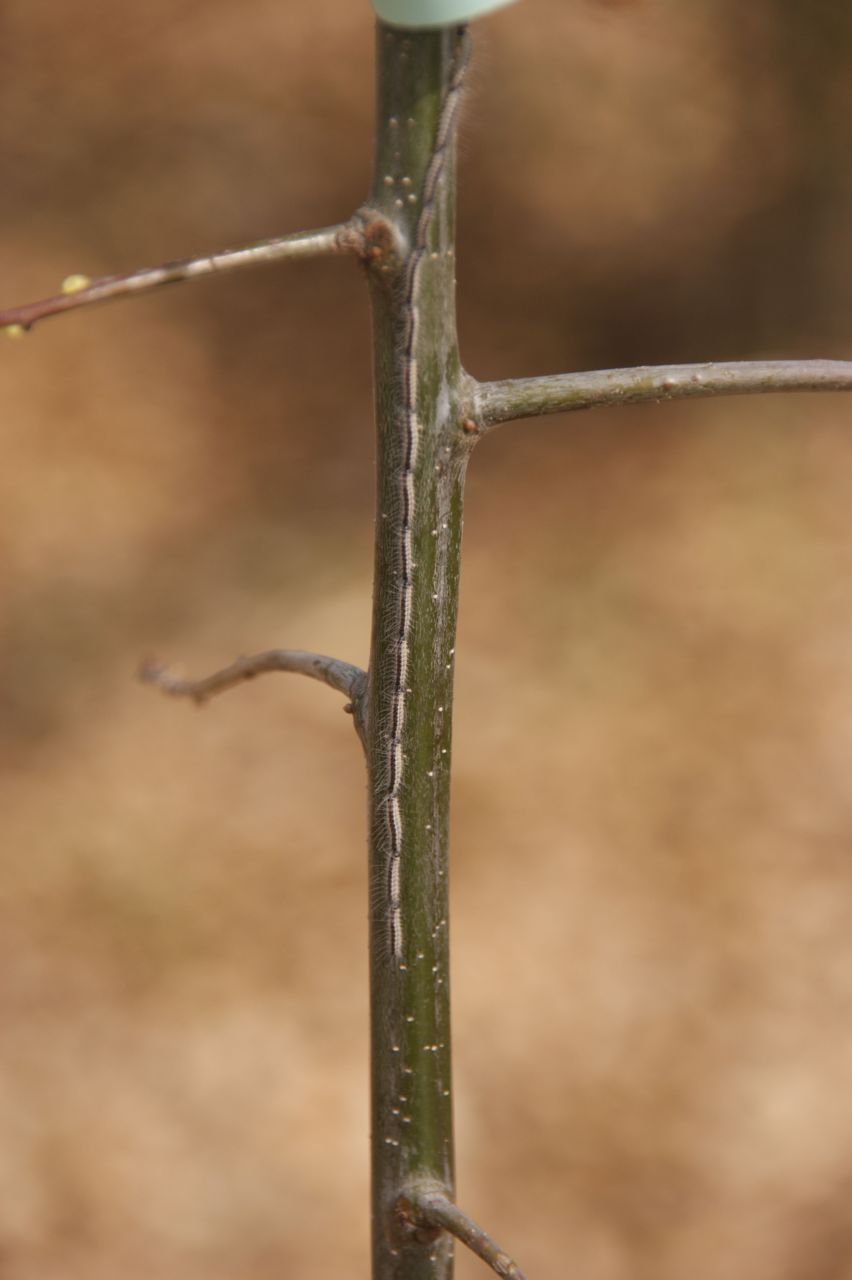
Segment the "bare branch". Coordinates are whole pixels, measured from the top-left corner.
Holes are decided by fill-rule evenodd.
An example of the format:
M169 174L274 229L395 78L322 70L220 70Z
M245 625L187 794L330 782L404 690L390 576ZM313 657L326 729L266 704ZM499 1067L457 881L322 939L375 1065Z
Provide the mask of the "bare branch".
M345 709L353 715L357 732L363 743L365 736L366 694L367 674L361 668L334 658L312 652L293 650L272 650L249 656L242 656L226 667L198 680L189 680L172 675L168 669L153 661L146 661L140 667L139 678L172 696L189 698L199 705L216 695L267 672L285 672L305 675L325 683L350 699Z
M399 1213L416 1227L438 1227L453 1235L486 1263L498 1275L508 1280L526 1280L525 1275L517 1265L482 1228L469 1218L440 1191L421 1189L410 1189L399 1201Z
M631 368L572 373L474 384L473 391L473 412L466 428L479 434L508 421L544 414L651 401L788 391L852 391L852 361L828 360L792 360L714 363L664 366L640 366Z
M350 222L318 230L296 233L200 257L183 259L152 267L139 269L128 274L107 276L91 281L80 275L68 276L59 295L23 305L0 310L0 328L10 336L18 336L39 321L53 315L93 304L136 295L169 284L214 274L224 274L250 266L277 262L282 260L357 252L358 238Z

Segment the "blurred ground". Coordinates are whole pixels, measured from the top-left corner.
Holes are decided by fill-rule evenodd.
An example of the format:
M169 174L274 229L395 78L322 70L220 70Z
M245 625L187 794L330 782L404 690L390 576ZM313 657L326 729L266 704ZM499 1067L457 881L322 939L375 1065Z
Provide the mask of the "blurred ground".
M348 263L309 263L163 292L146 300L54 321L0 352L3 464L0 470L0 1276L5 1280L320 1280L367 1273L366 957L363 780L357 744L336 696L306 681L268 678L196 714L133 683L138 657L153 652L199 674L239 653L283 643L367 661L372 487L368 315L361 279ZM542 1280L576 1274L590 1280L831 1280L852 1277L852 788L852 400L806 396L652 407L503 428L482 445L471 466L456 704L453 937L460 1199ZM463 357L481 378L650 361L850 353L852 15L843 1L526 0L476 24L475 71L464 124L459 256ZM95 275L343 218L365 194L370 154L372 34L367 1L316 0L309 5L151 0L137 11L95 0L66 5L8 0L0 14L0 295L5 303L46 295L72 270ZM485 1272L464 1257L461 1280Z

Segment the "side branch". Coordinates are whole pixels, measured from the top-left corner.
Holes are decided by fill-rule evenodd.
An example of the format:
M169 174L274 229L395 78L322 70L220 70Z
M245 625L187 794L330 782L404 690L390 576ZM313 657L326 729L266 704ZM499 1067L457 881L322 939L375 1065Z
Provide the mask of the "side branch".
M216 695L263 674L276 671L301 674L323 682L348 697L349 701L345 709L353 715L356 729L363 743L365 736L365 717L367 674L361 668L334 658L311 652L292 650L272 650L249 656L242 656L226 667L198 680L189 680L175 676L162 666L152 661L142 663L138 678L172 696L187 697L199 705Z
M482 1228L469 1218L441 1192L425 1190L411 1190L399 1200L399 1214L417 1229L438 1227L453 1235L486 1263L498 1275L508 1280L526 1280L525 1275L517 1265Z
M508 421L552 413L651 401L788 391L852 391L852 361L828 360L788 360L652 366L562 374L473 384L473 429L479 434Z
M142 268L127 274L107 276L91 281L83 276L70 276L63 284L61 294L27 304L0 310L0 327L11 336L17 336L47 317L88 305L136 295L169 284L214 274L224 274L250 266L273 263L286 259L305 258L355 252L357 243L351 223L343 223L319 230L301 232L203 256L178 260L150 268Z

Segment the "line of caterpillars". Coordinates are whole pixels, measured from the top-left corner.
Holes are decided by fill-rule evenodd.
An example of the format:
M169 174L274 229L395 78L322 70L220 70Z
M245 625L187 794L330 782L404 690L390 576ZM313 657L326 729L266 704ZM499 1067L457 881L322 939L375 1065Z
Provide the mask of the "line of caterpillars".
M433 150L423 183L415 236L404 279L404 311L406 319L403 350L403 433L399 477L399 521L398 540L399 589L396 619L395 667L388 744L388 789L384 804L389 849L387 874L388 928L391 954L399 962L404 954L400 886L403 828L400 800L404 776L403 739L408 691L407 682L412 620L413 590L413 527L415 512L415 471L421 428L417 411L418 384L417 353L419 317L417 304L420 270L426 257L438 190L451 146L469 57L469 39L465 32L461 35L455 69L440 111Z

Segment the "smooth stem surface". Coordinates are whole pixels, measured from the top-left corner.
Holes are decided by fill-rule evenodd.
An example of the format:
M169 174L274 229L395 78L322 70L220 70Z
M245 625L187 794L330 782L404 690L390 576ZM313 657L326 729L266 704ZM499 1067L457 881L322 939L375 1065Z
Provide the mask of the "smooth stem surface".
M63 293L33 302L0 310L0 330L15 336L30 329L41 320L82 307L139 295L167 285L214 274L219 275L257 265L265 265L284 260L349 253L353 251L350 224L338 224L321 230L300 232L236 248L139 269L125 274L109 276L90 281L84 276L72 276L63 284Z
M393 228L388 251L369 262L374 341L374 373L378 447L374 606L369 680L368 763L370 798L370 932L373 1272L375 1280L448 1280L453 1270L450 1237L434 1228L424 1232L402 1222L394 1207L406 1189L426 1182L453 1196L453 1154L450 1059L447 878L452 682L458 590L463 478L467 452L457 432L461 378L455 327L453 138L435 192L428 249L414 278L407 268L416 241L421 199L432 156L439 118L464 46L465 34L457 29L407 33L377 25L377 127L374 181L366 216ZM398 804L402 841L398 885L401 952L395 955L389 916L388 794L392 770L402 770ZM391 761L395 698L399 691L400 600L409 591L411 618L404 689L405 715L398 766ZM418 448L410 473L414 494L410 515L404 513L401 487L406 471L406 385L415 385ZM410 539L411 588L402 586L401 537Z
M852 361L814 360L724 362L665 366L646 366L551 375L472 384L467 392L472 402L472 428L481 433L504 422L552 413L643 402L790 391L852 391Z
M341 660L308 651L278 649L238 658L230 665L207 676L193 680L176 676L160 665L152 662L143 664L139 674L143 682L153 684L172 696L187 697L200 704L212 697L260 675L272 672L281 672L302 674L322 682L351 698L356 696L365 674L361 669Z

